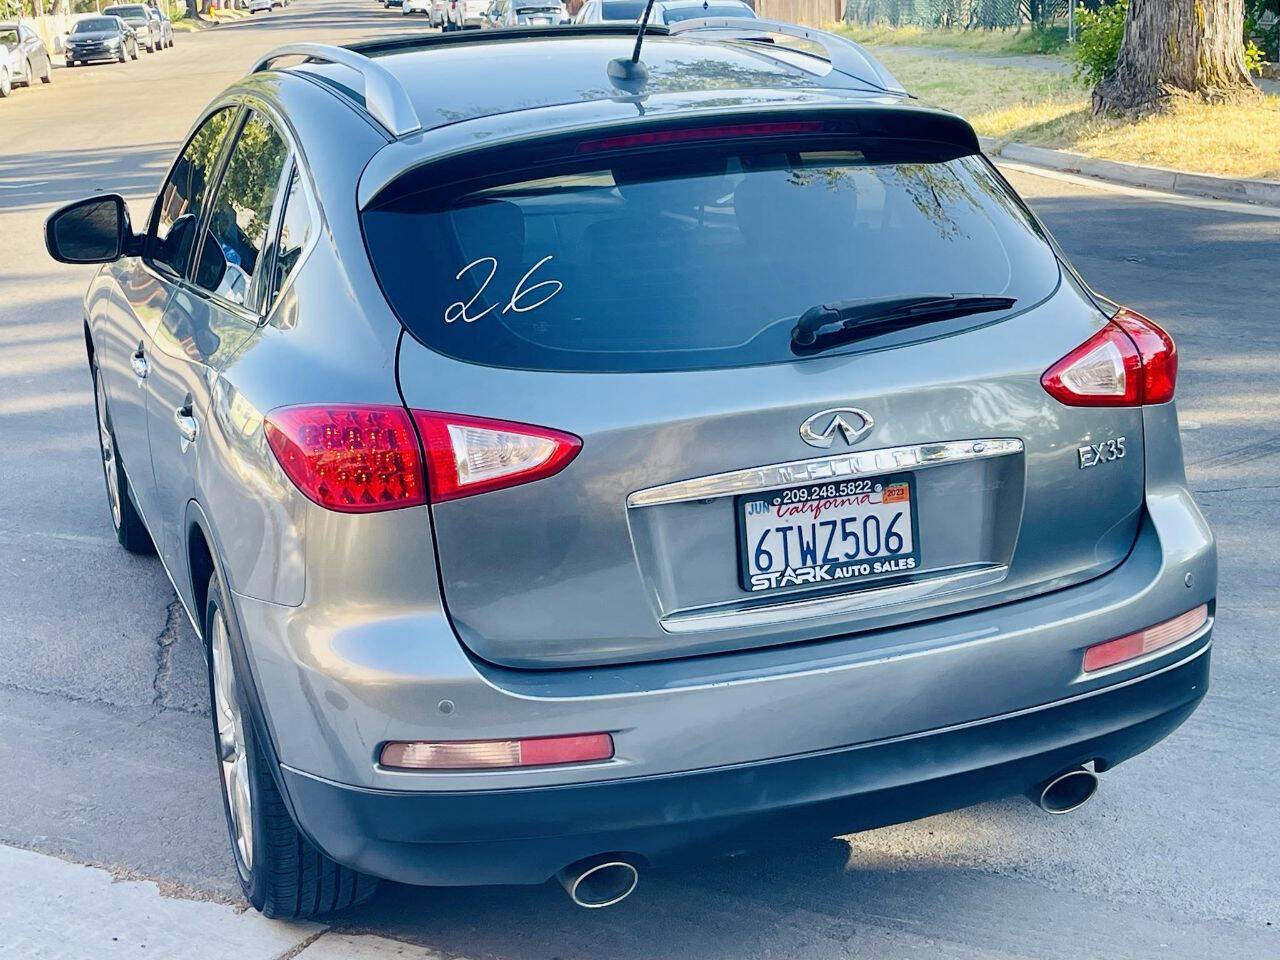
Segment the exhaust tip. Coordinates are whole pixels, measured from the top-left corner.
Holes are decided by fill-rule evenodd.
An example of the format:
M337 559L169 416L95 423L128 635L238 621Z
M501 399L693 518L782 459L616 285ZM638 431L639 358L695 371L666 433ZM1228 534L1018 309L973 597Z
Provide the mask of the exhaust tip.
M1093 797L1098 789L1099 779L1095 773L1083 767L1064 772L1045 782L1036 799L1037 803L1045 812L1056 815L1066 814L1079 809Z
M589 909L597 909L615 905L629 896L637 888L639 877L638 868L632 863L624 860L611 858L595 858L565 867L557 876L572 901L578 906Z

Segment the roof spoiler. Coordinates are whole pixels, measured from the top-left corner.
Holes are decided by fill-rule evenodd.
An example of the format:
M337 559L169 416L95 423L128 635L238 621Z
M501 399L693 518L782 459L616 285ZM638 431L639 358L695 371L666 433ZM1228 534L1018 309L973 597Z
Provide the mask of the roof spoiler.
M836 34L791 23L764 19L734 18L719 17L684 20L668 26L670 36L680 36L692 33L712 39L726 39L769 42L770 36L783 36L807 41L822 47L834 71L869 85L882 92L902 96L910 96L902 84L873 56L860 44Z

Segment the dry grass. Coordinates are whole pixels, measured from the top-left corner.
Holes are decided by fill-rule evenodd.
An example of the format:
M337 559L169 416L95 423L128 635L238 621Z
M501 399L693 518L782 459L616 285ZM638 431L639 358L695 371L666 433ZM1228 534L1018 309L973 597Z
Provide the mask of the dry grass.
M1084 153L1116 160L1238 177L1280 179L1280 97L1270 96L1251 103L1215 105L1179 102L1169 113L1139 121L1101 120L1091 117L1088 90L1066 77L1046 72L881 52L881 59L920 99L966 116L980 135Z

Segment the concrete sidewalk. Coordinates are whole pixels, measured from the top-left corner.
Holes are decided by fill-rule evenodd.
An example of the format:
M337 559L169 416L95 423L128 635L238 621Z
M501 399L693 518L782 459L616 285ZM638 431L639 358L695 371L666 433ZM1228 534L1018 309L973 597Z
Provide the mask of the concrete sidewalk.
M317 923L288 923L269 920L252 911L217 902L180 899L166 896L154 882L119 878L106 871L11 847L0 846L0 882L7 893L0 901L0 956L34 960L111 960L144 957L160 960L294 960L384 960L444 960L441 953L381 937L332 933Z

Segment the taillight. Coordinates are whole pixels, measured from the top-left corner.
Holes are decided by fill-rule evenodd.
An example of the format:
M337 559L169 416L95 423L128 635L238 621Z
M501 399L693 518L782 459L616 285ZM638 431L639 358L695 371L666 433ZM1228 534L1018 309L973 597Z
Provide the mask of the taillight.
M1186 613L1143 630L1091 646L1085 650L1083 658L1083 671L1091 672L1128 661L1171 645L1190 636L1201 628L1208 620L1207 604L1203 604Z
M1152 321L1130 310L1121 309L1107 325L1048 369L1040 379L1045 390L1061 403L1071 406L1135 406L1164 403L1173 399L1176 387L1177 361L1176 347L1170 336Z
M379 762L386 767L428 770L506 768L603 761L613 758L614 747L611 735L603 733L502 740L476 741L395 741L386 743L380 751Z
M416 410L412 413L426 454L430 500L439 502L526 483L553 475L565 467L581 449L582 441L574 435L538 426L455 414Z
M264 428L269 445L288 477L304 495L319 505L340 512L361 513L401 508L426 503L426 488L419 446L410 417L404 407L385 405L318 405L281 408L268 414Z

